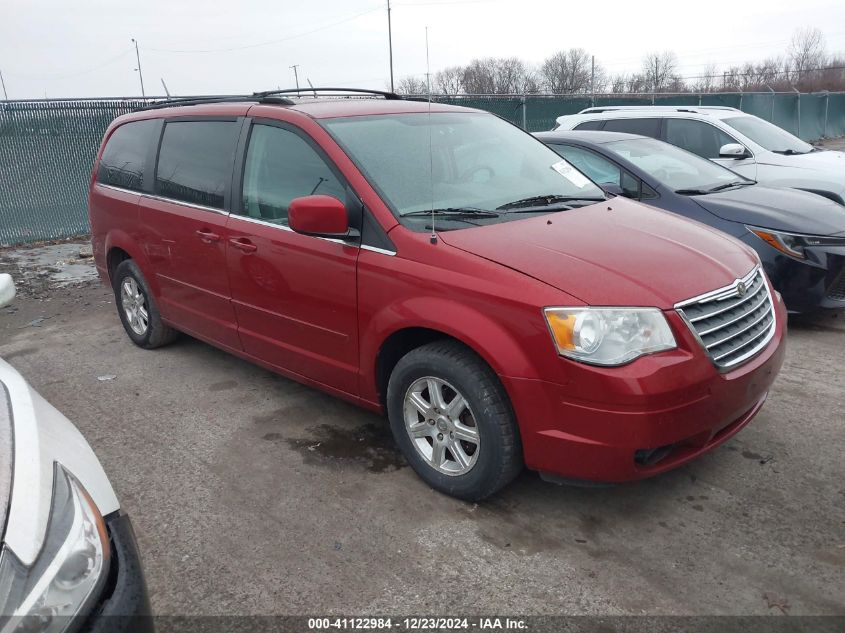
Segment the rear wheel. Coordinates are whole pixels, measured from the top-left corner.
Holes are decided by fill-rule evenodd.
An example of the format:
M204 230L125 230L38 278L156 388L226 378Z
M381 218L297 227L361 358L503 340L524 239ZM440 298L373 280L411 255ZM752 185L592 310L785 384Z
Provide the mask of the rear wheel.
M432 487L447 494L466 500L480 500L500 490L518 474L522 466L521 449L517 426L506 394L493 370L473 352L455 341L437 341L411 351L398 362L388 382L387 403L388 415L394 437L415 472Z
M115 270L113 277L113 286L118 312L126 333L135 344L146 349L151 349L165 345L171 342L178 336L178 332L163 323L146 280L135 262L130 259L120 263Z

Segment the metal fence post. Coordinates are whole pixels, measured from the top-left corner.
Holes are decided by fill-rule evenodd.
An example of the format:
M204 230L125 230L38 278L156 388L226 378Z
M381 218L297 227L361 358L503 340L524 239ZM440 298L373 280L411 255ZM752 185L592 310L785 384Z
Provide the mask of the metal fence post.
M765 86L770 90L772 98L771 114L770 118L770 122L774 123L775 103L775 91L768 85Z
M793 91L797 94L797 127L796 136L800 137L801 110L801 93L797 89L793 87Z
M526 96L524 93L521 100L522 110L522 128L527 131L527 101Z
M830 92L826 90L825 93L825 114L823 128L823 138L827 138L828 134L828 124L829 106Z

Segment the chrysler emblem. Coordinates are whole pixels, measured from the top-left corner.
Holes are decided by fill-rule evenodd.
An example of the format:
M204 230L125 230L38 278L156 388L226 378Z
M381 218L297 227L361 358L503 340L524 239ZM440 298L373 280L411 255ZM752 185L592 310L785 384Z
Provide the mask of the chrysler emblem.
M747 290L746 284L743 282L739 282L736 289L739 297L743 297L746 294Z

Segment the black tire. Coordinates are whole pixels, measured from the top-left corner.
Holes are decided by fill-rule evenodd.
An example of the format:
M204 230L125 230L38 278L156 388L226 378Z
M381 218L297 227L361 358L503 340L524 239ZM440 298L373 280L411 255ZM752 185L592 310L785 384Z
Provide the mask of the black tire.
M153 349L169 344L178 337L178 332L163 323L152 293L144 277L136 263L129 259L121 262L115 270L112 280L117 310L121 321L128 336L137 345L145 349ZM143 296L148 317L148 324L145 332L141 334L133 330L122 306L121 289L124 280L131 277L136 282L139 292Z
M495 493L513 480L522 469L522 450L517 424L507 395L495 373L477 354L456 341L445 340L433 342L412 350L397 363L390 376L387 392L387 413L394 438L414 471L433 488L446 494L468 501L478 501ZM406 393L417 380L425 377L439 378L452 385L464 398L471 409L480 438L477 457L473 466L464 474L450 475L440 472L415 447L406 428L404 410Z

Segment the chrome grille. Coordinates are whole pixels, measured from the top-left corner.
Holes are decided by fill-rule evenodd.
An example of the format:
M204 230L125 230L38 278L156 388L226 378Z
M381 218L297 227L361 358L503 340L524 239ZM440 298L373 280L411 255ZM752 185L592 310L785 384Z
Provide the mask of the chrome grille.
M676 308L695 334L715 365L722 369L732 368L748 360L764 348L772 338L775 328L775 312L766 280L760 268L755 268L751 273L730 285L676 305Z

